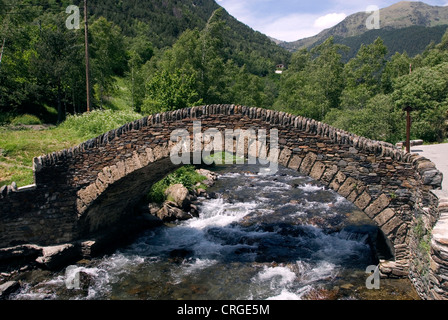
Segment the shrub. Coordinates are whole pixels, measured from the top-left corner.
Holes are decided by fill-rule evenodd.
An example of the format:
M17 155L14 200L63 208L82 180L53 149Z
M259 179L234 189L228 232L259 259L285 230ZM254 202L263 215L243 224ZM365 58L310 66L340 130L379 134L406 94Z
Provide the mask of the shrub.
M132 111L116 111L108 110L102 111L96 110L91 112L73 116L68 116L65 122L59 126L62 128L74 131L78 134L77 135L86 139L92 138L117 128L125 124L142 118L141 115Z
M11 122L12 125L37 125L42 124L41 120L37 117L33 115L27 114L23 114L25 115L21 115L14 118Z
M165 191L172 185L177 184L181 184L190 191L194 189L197 183L200 183L207 178L201 175L196 172L195 167L190 165L191 166L185 166L180 168L153 185L148 195L148 202L162 203L166 200ZM201 187L206 188L202 184Z

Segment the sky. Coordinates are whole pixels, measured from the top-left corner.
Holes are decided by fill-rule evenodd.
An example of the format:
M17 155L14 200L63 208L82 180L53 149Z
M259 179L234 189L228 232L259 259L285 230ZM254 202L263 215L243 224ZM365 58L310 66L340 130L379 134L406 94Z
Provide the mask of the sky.
M230 14L253 29L261 32L276 39L290 42L316 35L321 31L337 24L350 15L358 12L365 11L370 6L376 6L380 8L384 8L400 1L398 0L318 0L309 1L287 0L216 0L218 4L225 8ZM424 0L424 2L430 5L441 6L448 6L448 0Z

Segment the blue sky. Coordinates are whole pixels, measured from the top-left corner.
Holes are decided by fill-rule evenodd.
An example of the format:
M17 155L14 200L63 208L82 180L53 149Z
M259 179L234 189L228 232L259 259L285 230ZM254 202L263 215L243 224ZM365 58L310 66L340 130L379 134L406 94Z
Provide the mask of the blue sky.
M315 35L325 29L335 25L351 14L362 11L366 11L367 7L374 5L382 9L400 1L397 0L325 0L304 1L290 0L216 0L218 4L225 8L229 13L242 22L254 29L277 39L287 41L293 41ZM426 0L422 2L432 5L443 6L448 6L448 0Z

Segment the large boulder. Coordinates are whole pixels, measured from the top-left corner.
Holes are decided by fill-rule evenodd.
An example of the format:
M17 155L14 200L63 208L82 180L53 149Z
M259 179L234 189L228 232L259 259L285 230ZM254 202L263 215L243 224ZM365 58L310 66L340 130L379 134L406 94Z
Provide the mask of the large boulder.
M168 201L173 202L177 207L189 212L191 203L189 196L189 192L188 189L181 184L176 184L171 186L164 192Z
M37 258L36 261L41 266L51 270L55 270L63 267L69 263L73 262L79 257L79 253L77 248L72 244L64 244L62 245L53 246L47 247L43 247L43 255Z

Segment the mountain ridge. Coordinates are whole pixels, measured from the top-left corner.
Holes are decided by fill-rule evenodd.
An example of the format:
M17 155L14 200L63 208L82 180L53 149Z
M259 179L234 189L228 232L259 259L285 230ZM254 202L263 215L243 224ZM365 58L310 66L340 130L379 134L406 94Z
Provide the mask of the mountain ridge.
M380 9L380 29L397 30L414 26L430 27L434 27L442 25L448 25L448 6L432 6L422 2L402 1L385 8ZM305 48L309 48L320 41L332 36L342 38L354 37L359 36L369 31L366 21L373 12L360 12L350 15L334 27L326 29L314 36L297 40L292 42L282 42L278 45L290 51L296 51Z

